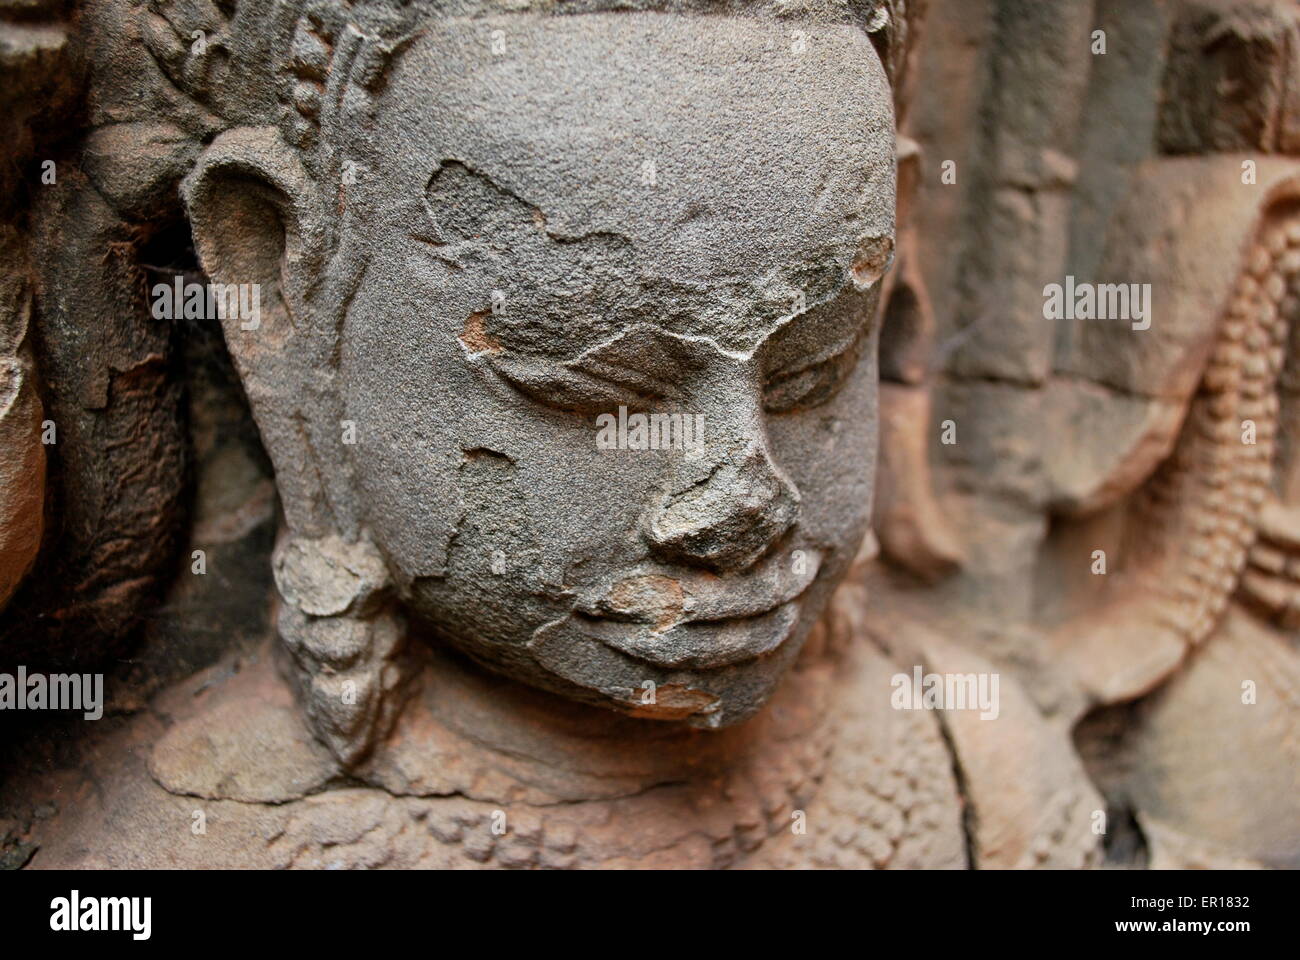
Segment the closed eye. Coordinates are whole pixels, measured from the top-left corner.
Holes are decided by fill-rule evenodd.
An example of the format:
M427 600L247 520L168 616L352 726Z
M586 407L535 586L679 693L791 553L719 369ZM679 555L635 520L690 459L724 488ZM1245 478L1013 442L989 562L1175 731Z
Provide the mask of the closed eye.
M859 336L848 348L833 356L794 370L779 372L769 377L764 385L764 408L768 413L781 414L819 406L833 397L856 366L864 337Z
M642 400L656 400L674 396L677 392L675 387L645 372L606 360L587 356L577 364L567 365L569 369L603 382L616 389L621 389L634 394Z
M606 412L621 405L636 409L643 409L673 394L671 388L635 371L605 363L595 364L587 360L580 366L502 353L485 358L491 367L513 386L531 399L551 408L585 414Z

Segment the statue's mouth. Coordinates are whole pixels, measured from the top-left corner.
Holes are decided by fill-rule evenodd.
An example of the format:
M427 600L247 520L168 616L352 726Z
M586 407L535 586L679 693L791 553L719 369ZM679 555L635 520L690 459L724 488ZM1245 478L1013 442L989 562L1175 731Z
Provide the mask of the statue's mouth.
M585 635L627 655L662 668L711 669L748 661L777 649L791 635L800 618L800 598L816 578L821 564L821 553L810 548L798 553L776 555L742 577L721 577L701 571L682 572L643 568L618 580L598 596L581 599L574 609L575 626Z
M578 629L590 637L620 652L658 667L676 669L711 669L748 661L775 650L790 636L799 619L800 605L798 599L792 599L758 615L715 621L693 621L680 623L665 629L657 629L650 625L580 615L576 617Z

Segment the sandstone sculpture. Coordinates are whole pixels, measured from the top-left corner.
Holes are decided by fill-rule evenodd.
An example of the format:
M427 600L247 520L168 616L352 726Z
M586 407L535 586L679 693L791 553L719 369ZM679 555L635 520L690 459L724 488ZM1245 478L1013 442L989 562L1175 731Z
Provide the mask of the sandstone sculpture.
M37 867L1022 867L1295 865L1300 828L1295 789L1297 528L1288 443L1300 199L1283 131L1251 144L1185 85L1198 69L1239 69L1196 54L1199 29L1232 39L1263 27L1180 0L1165 7L898 0L718 4L700 0L194 2L83 0L73 26L32 16L3 25L8 70L47 111L85 109L69 134L17 114L16 167L37 172L10 211L0 311L0 514L0 653L5 663L91 664L137 645L137 664L119 673L111 722L79 731L75 755L51 764L40 736L7 740L12 799L0 812L6 862ZM1154 320L1049 318L1043 285L1066 280L1151 286ZM912 676L991 680L993 702L909 710ZM1080 104L1100 101L1146 119L1150 149L1120 148ZM1255 772L1212 805L1200 797L1220 754L1242 744ZM1159 35L1166 53L1135 90L1117 93L1128 54ZM245 397L270 467L238 436ZM1250 198L1204 191L1209 181L1242 187L1248 150ZM984 99L966 112L930 90ZM953 90L944 71L992 79ZM1202 716L1214 717L1216 746L1198 740ZM1286 92L1291 65L1263 58ZM1097 23L1116 46L1096 53Z

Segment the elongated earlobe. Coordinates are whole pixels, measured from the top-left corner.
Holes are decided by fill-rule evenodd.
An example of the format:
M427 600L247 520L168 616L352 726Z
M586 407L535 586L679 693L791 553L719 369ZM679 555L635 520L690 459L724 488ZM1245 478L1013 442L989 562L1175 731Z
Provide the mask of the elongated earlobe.
M311 327L311 289L321 269L324 241L314 209L314 184L275 128L236 129L221 135L204 151L181 187L200 261L210 281L233 293L241 309L222 311L223 331L275 470L288 525L296 533L319 537L337 528L328 508L324 482L310 440L323 406L313 395L313 356L319 351Z
M204 152L183 187L197 249L206 274L239 309L221 311L223 331L275 469L287 521L272 561L280 601L275 622L285 656L280 661L314 733L344 769L356 766L392 726L411 668L404 656L405 623L391 596L388 570L343 497L329 498L330 483L347 485L347 464L336 445L342 408L332 388L334 313L323 290L327 244L317 214L317 187L275 128L235 130L221 136Z

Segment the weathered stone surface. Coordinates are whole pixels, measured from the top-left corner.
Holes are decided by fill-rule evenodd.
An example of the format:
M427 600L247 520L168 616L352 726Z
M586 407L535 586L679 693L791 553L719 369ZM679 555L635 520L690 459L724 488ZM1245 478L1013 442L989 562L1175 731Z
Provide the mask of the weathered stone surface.
M325 751L314 740L291 703L270 708L259 698L235 699L193 721L176 725L154 746L148 772L169 792L192 795L209 800L235 800L252 803L281 802L316 792L336 774L336 768Z
M1161 150L1171 153L1207 153L1225 151L1294 152L1300 144L1295 55L1300 25L1293 5L1266 0L1226 4L1196 0L1178 4L1173 14L1158 133Z
M0 463L0 609L4 605L34 564L44 528L45 454L41 441L42 407L37 390L35 366L28 339L32 295L25 274L25 256L20 238L12 231L0 232L0 255L7 265L0 277L0 450L4 453Z
M783 687L774 709L738 727L707 737L575 704L514 684L490 683L441 657L435 658L395 737L362 773L381 788L321 789L337 769L286 709L290 697L265 658L203 692L161 701L175 723L161 738L154 718L144 714L98 751L100 762L56 779L64 796L77 798L41 826L32 868L125 867L147 862L177 867L416 867L493 868L729 867L952 868L966 865L959 805L945 744L931 715L894 711L872 691L887 690L892 663L845 635ZM108 757L134 756L155 738L148 760L108 766ZM203 811L206 833L193 834L194 811ZM796 812L808 828L792 832Z
M1289 785L1287 698L1267 695L1278 711L1239 711L1245 658L1267 655L1282 676L1294 671L1295 588L1287 529L1295 498L1293 278L1300 259L1288 253L1295 227L1294 167L1287 135L1296 10L1284 3L1180 0L1172 3L1101 3L1045 92L999 82L1010 65L1034 64L1047 45L1001 50L986 31L1019 5L940 6L953 17L939 46L922 50L922 81L941 82L986 37L984 90L963 93L985 106L958 117L932 106L927 117L942 157L955 157L966 180L930 181L921 192L919 217L943 232L923 236L922 272L932 291L953 276L975 277L966 288L935 293L937 365L930 436L955 427L955 441L931 442L929 467L938 501L956 531L963 563L949 578L924 589L899 574L912 571L885 552L870 581L883 619L911 618L988 654L1023 680L1040 708L1077 729L1075 740L1106 800L1106 856L1115 863L1173 867L1274 865L1290 862L1264 853L1300 835L1300 811ZM1053 321L1044 310L1048 286L1068 279L1085 284L1150 284L1150 324L1129 313ZM1070 157L1056 178L1022 176L1017 225L988 230L999 185L994 152L981 168L975 140L1006 145L1008 158ZM969 323L984 304L954 301L977 285L1007 286L1009 303L1025 277L1033 277L1043 296L1017 307L1008 326ZM1051 183L1069 242L1065 255L1042 226L1040 194ZM1267 793L1268 824L1224 812L1256 789ZM1216 753L1242 758L1233 783L1212 782ZM1224 731L1216 747L1198 743L1194 731L1207 716ZM1261 619L1259 630L1244 630L1235 612L1238 602ZM1195 692L1216 685L1237 695L1214 705ZM1072 127L1081 77L1088 92L1076 136ZM1143 745L1123 757L1108 747L1112 736ZM1042 123L1041 105L1054 96L1060 109ZM1068 15L1042 4L1039 18Z
M884 868L1296 867L1296 633L1300 623L1300 333L1300 193L1295 176L1296 10L1273 0L930 0L630 0L292 0L276 3L0 2L0 251L0 667L91 669L109 658L104 719L0 715L0 864L17 867ZM1101 316L1053 313L1049 291L1074 284L1149 288L1144 317L1103 296ZM210 281L233 290L232 309L157 310L162 291Z

